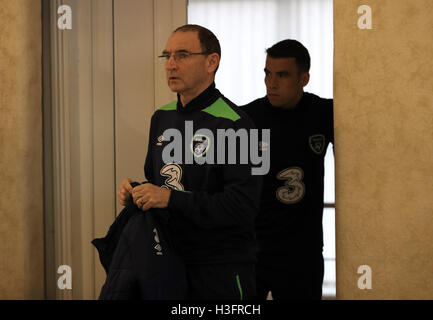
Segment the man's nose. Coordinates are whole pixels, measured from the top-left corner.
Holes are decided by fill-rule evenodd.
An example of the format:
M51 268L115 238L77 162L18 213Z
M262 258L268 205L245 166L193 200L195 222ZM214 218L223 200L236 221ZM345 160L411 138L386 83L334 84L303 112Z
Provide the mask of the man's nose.
M174 58L174 55L170 55L169 59L166 62L166 68L167 70L171 69L175 69L177 66L176 62Z

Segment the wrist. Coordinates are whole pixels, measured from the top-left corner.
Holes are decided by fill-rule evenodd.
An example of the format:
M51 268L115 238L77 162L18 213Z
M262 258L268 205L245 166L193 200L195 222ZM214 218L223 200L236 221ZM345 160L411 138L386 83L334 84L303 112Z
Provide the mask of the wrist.
M167 208L169 204L171 195L171 189L164 189L165 194L164 201L164 208Z

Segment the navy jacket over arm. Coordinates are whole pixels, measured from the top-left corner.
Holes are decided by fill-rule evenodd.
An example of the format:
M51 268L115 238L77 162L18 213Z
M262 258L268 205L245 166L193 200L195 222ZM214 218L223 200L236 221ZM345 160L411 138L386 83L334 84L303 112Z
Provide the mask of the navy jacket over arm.
M174 251L174 246L167 231L165 211L153 209L143 213L130 201L110 227L106 237L92 240L92 244L97 248L101 263L107 273L107 278L102 288L99 299L104 300L139 299L155 300L182 299L186 298L187 288L184 263Z

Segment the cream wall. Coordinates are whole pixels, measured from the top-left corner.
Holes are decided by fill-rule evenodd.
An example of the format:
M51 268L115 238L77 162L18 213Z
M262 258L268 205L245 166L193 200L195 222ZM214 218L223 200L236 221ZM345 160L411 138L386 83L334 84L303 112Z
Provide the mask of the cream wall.
M336 188L337 299L433 299L433 80L433 0L334 0L335 52L334 69ZM358 7L364 4L372 7L373 29L358 30ZM360 265L369 265L372 271L372 289L359 289L357 285L360 276L356 271Z
M44 295L44 272L42 186L42 76L41 57L42 53L41 18L41 2L32 0L0 0L0 150L0 299L42 299Z

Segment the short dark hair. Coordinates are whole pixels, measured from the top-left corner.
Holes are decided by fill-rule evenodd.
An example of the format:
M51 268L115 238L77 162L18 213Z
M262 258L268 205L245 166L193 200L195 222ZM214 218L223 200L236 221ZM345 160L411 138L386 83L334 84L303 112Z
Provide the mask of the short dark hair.
M298 67L301 72L309 72L310 68L310 64L311 62L309 53L307 49L297 40L287 39L288 40L283 40L275 44L271 47L266 50L267 55L272 58L295 58L296 63Z
M217 37L208 29L202 26L194 24L187 24L177 28L173 33L178 32L184 32L193 31L197 32L201 47L203 51L209 54L213 53L217 53L221 60L221 49L219 41ZM216 72L219 66L218 65L215 71Z

